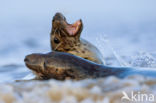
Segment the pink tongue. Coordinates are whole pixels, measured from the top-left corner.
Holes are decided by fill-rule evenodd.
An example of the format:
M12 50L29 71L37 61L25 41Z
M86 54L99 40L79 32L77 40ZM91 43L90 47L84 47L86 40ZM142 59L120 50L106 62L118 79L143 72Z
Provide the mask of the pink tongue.
M69 34L69 35L74 36L76 33L76 27L73 27L67 26L66 29Z
M74 36L75 36L80 27L81 23L81 21L79 20L77 21L73 24L68 24L66 25L66 29L69 34L69 35Z

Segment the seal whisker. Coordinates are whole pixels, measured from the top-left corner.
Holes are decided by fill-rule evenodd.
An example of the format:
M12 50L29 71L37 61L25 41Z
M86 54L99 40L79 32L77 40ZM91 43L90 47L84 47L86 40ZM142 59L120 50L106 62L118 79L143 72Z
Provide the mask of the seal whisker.
M63 43L61 43L57 45L54 49L54 52L59 46Z
M65 31L61 29L61 32L66 35Z
M59 34L59 37L61 37L61 35L60 30L58 34Z
M55 34L58 28L57 27L54 31L54 35Z

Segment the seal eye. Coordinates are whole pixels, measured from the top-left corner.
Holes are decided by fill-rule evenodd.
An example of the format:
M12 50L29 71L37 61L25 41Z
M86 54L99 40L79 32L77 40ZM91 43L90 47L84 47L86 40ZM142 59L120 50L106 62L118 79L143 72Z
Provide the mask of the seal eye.
M61 42L56 38L54 38L54 42L58 44L59 43Z

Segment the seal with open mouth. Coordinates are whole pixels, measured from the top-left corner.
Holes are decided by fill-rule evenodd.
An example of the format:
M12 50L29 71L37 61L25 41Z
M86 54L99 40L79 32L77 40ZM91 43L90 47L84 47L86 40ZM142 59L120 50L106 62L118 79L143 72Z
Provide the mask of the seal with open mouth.
M74 55L68 53L62 52L52 52L45 54L41 54L37 53L31 54L25 57L25 62L26 66L36 74L36 79L42 80L46 80L51 78L59 80L71 79L78 80L89 78L99 78L114 75L112 76L116 76L122 78L130 75L137 74L156 78L156 70L149 69L145 69L141 68L142 69L137 69L130 67L113 67L101 65Z
M74 55L79 56L85 59L87 59L94 62L99 64L103 64L103 57L102 55L96 47L87 41L81 38L80 37L83 28L83 24L81 19L72 24L68 24L65 17L60 13L56 13L54 17L53 18L52 22L51 39L51 47L53 51L57 51L70 53Z

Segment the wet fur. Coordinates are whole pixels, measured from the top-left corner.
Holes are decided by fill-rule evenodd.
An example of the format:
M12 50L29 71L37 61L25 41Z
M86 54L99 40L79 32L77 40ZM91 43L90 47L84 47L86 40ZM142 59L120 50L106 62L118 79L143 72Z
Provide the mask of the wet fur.
M141 68L142 69L137 68L127 67L113 67L101 65L82 58L68 53L60 52L49 52L51 53L43 54L33 54L26 56L25 60L26 66L36 74L38 79L45 80L53 78L59 80L71 79L75 80L79 80L89 78L98 78L110 76L116 76L120 78L127 77L127 76L137 74L145 76L152 77L156 78L156 70L149 69L145 69Z

